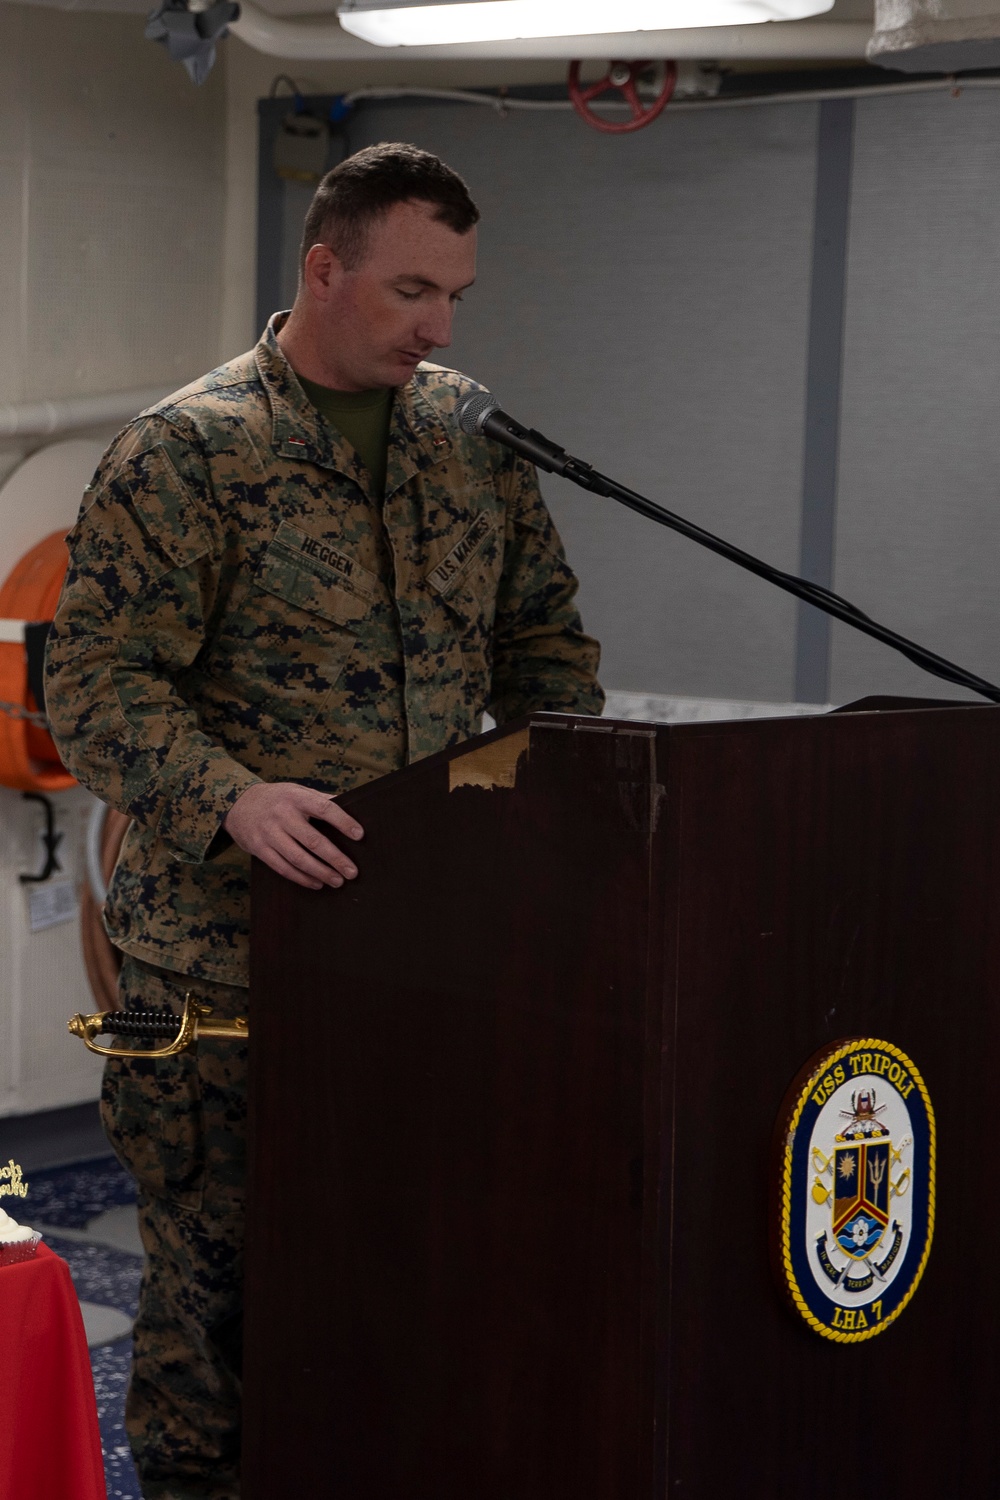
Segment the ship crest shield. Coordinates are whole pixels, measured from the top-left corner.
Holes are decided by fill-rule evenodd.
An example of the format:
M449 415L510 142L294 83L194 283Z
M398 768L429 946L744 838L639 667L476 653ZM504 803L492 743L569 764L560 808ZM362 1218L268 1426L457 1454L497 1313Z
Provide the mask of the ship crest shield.
M889 1222L889 1167L892 1141L887 1139L874 1142L835 1146L833 1166L833 1233L841 1250L853 1259L865 1260L880 1244Z

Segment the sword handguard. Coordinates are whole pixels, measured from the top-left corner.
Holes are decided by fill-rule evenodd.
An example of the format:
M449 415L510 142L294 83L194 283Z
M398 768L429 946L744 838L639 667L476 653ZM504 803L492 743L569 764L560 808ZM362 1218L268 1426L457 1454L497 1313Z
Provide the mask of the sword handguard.
M194 1048L201 1037L245 1041L250 1034L246 1017L211 1021L212 1007L191 997L190 993L185 996L184 1008L180 1017L166 1009L104 1011L87 1015L78 1013L67 1022L69 1031L83 1041L88 1050L98 1055L117 1059L132 1058L166 1058ZM98 1045L94 1038L101 1034L138 1036L152 1040L161 1037L166 1039L166 1045L142 1050Z

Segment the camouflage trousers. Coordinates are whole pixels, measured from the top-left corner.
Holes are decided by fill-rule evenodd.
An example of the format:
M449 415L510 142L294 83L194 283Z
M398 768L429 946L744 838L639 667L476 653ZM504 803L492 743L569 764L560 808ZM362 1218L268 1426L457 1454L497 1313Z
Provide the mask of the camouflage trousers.
M145 1500L238 1500L246 1104L246 1045L209 1040L200 1042L196 1052L159 1060L110 1060L105 1066L101 1108L105 1131L120 1161L137 1181L145 1263L134 1335L132 1369L126 1404L126 1426ZM218 1017L246 1014L247 989L191 979L126 957L120 979L120 1005L181 1008L187 993L212 1005Z

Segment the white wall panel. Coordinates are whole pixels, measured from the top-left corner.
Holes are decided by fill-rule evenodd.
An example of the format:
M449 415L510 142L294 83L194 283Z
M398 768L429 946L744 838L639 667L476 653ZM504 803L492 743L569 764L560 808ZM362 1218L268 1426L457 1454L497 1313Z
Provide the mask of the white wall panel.
M0 343L0 401L19 400L23 389L23 371L11 352L22 346L24 305L23 296L23 165L19 156L0 153L0 327L5 331ZM0 106L0 122L6 112Z
M31 888L19 876L39 872L43 862L44 808L11 790L0 787L0 1114L46 1109L94 1098L99 1090L99 1062L66 1032L66 1021L75 1011L95 1009L83 963L79 922L74 919L32 933L29 912ZM82 492L100 458L102 443L78 437L49 445L33 454L0 488L0 580L7 575L19 557L45 534L72 525ZM71 882L78 891L85 876L85 825L95 801L79 787L51 797L58 830L63 836L57 854L62 869L51 879Z
M65 1029L68 1018L77 1011L95 1009L85 973L78 921L67 921L38 932L29 930L29 892L18 876L39 871L43 857L40 834L45 822L42 806L26 802L15 792L0 788L0 963L4 993L0 1005L0 1114L19 1113L73 1104L98 1096L101 1064ZM84 851L85 825L94 800L80 788L53 796L57 827L64 835L58 852L62 871L53 879L68 879L78 887L85 873Z
M222 242L225 207L225 58L204 88L193 87L184 70L143 37L143 16L82 13L0 4L0 328L0 401L24 401L189 381L218 362L223 277ZM17 877L40 863L40 807L0 788L0 1113L48 1108L95 1098L101 1065L66 1033L66 1019L74 1010L92 1008L75 920L32 934L28 921L28 893ZM70 525L97 455L93 444L82 443L77 468L65 475L58 520L46 504L44 526L21 492L6 551L17 555L56 524ZM92 800L79 790L55 797L68 879L79 880L81 823ZM11 453L0 450L0 475L7 474ZM15 556L8 555L0 574L5 576Z
M164 48L144 40L145 16L72 12L25 6L23 78L30 109L32 154L36 163L127 174L149 180L216 177L224 165L223 113L224 89L221 70L200 87L192 85L184 69L169 59Z
M43 537L57 530L68 531L76 519L80 499L98 464L106 445L97 439L71 438L49 444L37 451L0 485L0 581L6 577L20 558Z
M0 306L6 336L0 343L0 400L27 400L100 392L164 382L183 384L218 362L222 291L222 238L225 204L225 90L221 67L201 90L191 84L184 70L144 38L142 16L79 13L3 4L0 13Z
M0 49L0 98L4 102L0 112L0 160L12 159L20 163L25 147L26 115L24 105L24 31L27 20L27 8L4 6L0 24L0 35L5 43Z
M131 388L160 382L182 384L214 365L217 347L220 272L200 185L187 182L138 181L80 168L38 168L34 173L29 219L28 306L27 339L32 355L26 382L27 398Z

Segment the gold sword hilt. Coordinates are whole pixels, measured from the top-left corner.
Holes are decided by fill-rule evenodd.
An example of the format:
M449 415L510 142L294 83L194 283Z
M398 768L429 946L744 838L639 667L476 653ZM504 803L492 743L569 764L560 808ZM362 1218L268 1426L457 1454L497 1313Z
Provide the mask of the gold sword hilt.
M89 1050L98 1055L115 1058L160 1058L172 1056L193 1048L202 1037L244 1041L250 1036L246 1017L211 1021L212 1006L194 999L187 993L181 1016L168 1009L125 1009L73 1016L67 1024L70 1032L81 1039ZM99 1035L124 1036L151 1041L163 1039L166 1045L140 1050L98 1045L94 1039Z

